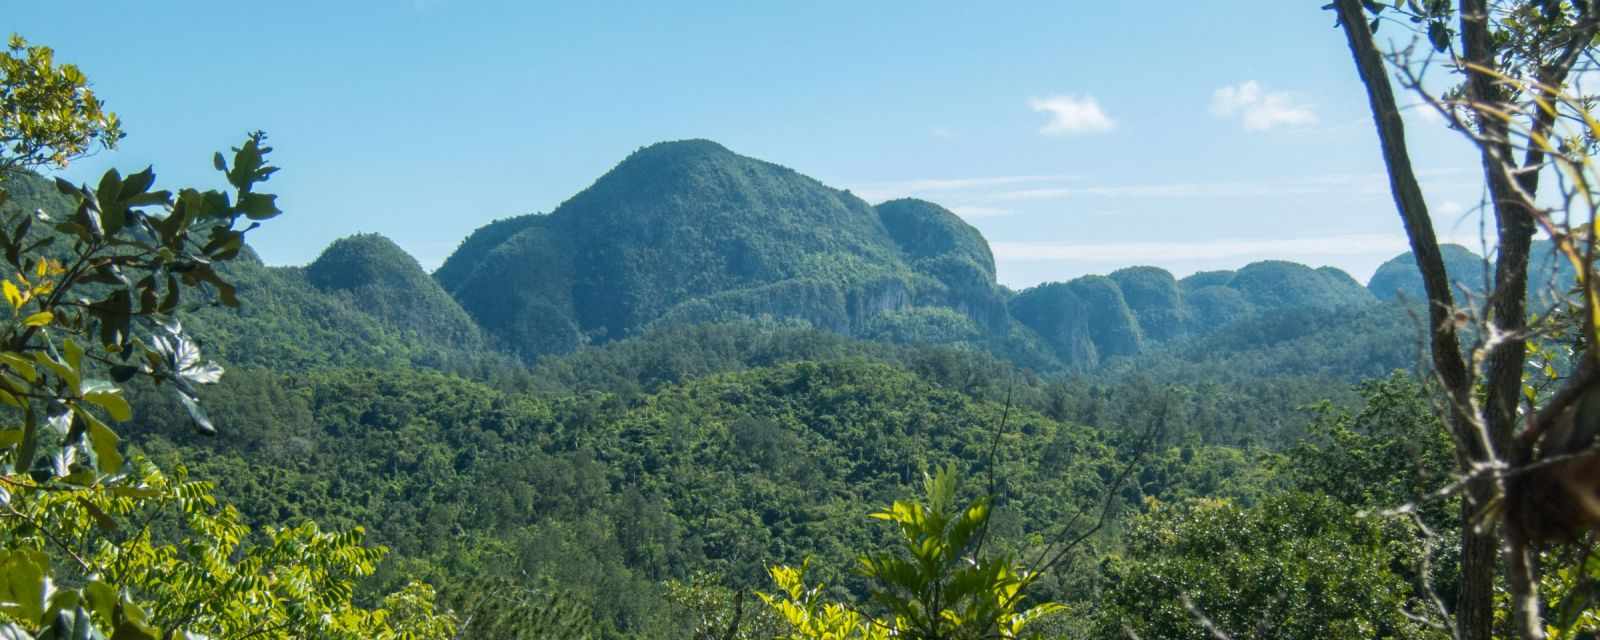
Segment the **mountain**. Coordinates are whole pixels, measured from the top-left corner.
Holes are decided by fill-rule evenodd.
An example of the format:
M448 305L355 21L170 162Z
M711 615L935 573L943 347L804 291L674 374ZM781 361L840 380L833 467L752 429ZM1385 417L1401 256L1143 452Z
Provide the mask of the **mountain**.
M439 345L468 350L479 350L486 346L483 335L469 316L418 263L415 259L387 238L378 234L360 234L335 241L304 272L306 281L318 290L346 301L389 326L402 328L416 339Z
M993 257L981 235L950 212L931 203L902 199L875 208L848 192L833 189L785 167L738 155L708 140L659 143L640 150L548 215L529 215L496 222L473 233L434 275L484 329L526 358L571 351L583 343L629 336L648 327L761 316L796 319L841 333L862 333L877 316L927 306L953 309L989 333L1006 333L1010 327L1004 292L995 282Z
M1327 267L1316 269L1287 261L1263 261L1250 264L1238 271L1226 286L1240 292L1248 303L1259 309L1308 308L1332 309L1368 303L1374 300L1373 296L1349 275L1337 269Z
M1530 302L1535 310L1543 310L1576 285L1576 272L1568 258L1559 252L1553 242L1547 239L1537 239L1530 246L1529 282ZM1415 302L1427 299L1424 285L1413 254L1407 251L1381 265L1367 286L1374 294L1383 300L1403 299ZM1490 261L1461 245L1448 244L1439 246L1453 292L1459 305L1463 295L1479 298L1493 272Z
M1200 273L1181 282L1160 268L1136 267L1014 293L996 283L994 254L981 234L947 209L925 200L899 199L873 205L782 166L743 156L707 140L664 142L642 148L549 214L531 214L496 221L471 233L433 276L486 332L527 361L637 334L652 328L762 318L794 321L846 335L890 342L972 345L1031 367L1084 369L1185 336L1207 332L1260 312L1288 308L1334 309L1373 302L1373 296L1346 273L1285 262L1259 262L1234 272Z
M1425 300L1426 294L1421 275L1412 253L1406 252L1380 265L1368 285L1369 290L1380 299L1389 300L1403 298L1413 302ZM1440 245L1440 252L1451 281L1452 291L1461 291L1463 287L1473 291L1481 291L1487 271L1483 258L1465 247L1454 244Z
M304 369L358 361L373 366L422 364L457 369L505 368L506 354L524 363L665 328L749 320L797 324L870 341L914 345L955 345L990 353L1029 369L1085 371L1279 310L1331 310L1368 304L1379 298L1342 271L1279 261L1258 262L1233 271L1203 272L1181 279L1157 267L1138 266L1014 292L998 284L993 253L981 233L941 205L912 198L873 204L784 167L735 153L708 140L658 143L638 150L552 212L500 219L473 231L431 277L404 251L380 235L360 235L336 241L306 267L269 267L252 258L227 266L246 305L239 311L200 304L191 325L215 355L230 363ZM23 176L10 185L17 206L67 207L52 185L38 176ZM1404 287L1404 264L1393 262L1380 271L1375 287L1386 277Z
M506 352L526 362L659 329L744 320L786 321L880 343L964 345L1039 371L1095 369L1117 358L1139 355L1276 311L1359 307L1421 285L1405 255L1383 266L1368 288L1338 270L1273 260L1177 279L1162 268L1138 266L1014 292L998 284L993 253L981 233L944 207L919 199L898 199L874 205L782 166L737 154L711 141L687 140L643 147L551 213L501 218L473 232L431 277L404 251L382 236L367 234L337 240L306 267L269 267L250 256L226 267L246 305L239 311L198 303L191 324L213 354L227 362L298 369L361 361L372 366L424 364L454 368L504 367ZM69 206L46 179L25 174L8 183L14 206L62 210ZM1453 271L1466 273L1480 261L1465 248L1448 247Z
M247 245L237 260L220 265L219 270L236 288L242 306L230 309L203 295L185 297L181 310L185 324L201 343L206 356L228 364L261 366L281 370L301 370L339 366L405 367L419 364L446 369L482 369L484 365L503 366L504 359L491 353L488 341L472 319L415 260L388 239L372 233L341 239L330 245L316 261L304 267L276 267L265 265ZM42 210L61 220L77 205L60 193L49 179L29 172L11 173L3 185L9 197L3 211ZM45 235L45 225L36 224L31 235ZM64 253L71 248L58 245L56 249Z
M1167 271L1150 266L1130 267L1105 276L1087 276L1065 283L1047 283L1021 292L1009 301L1013 316L1040 336L1069 368L1081 370L1098 367L1119 356L1132 356L1184 337L1208 334L1249 318L1278 311L1304 309L1325 311L1366 306L1376 299L1346 273L1329 267L1318 269L1280 260L1253 263L1235 271L1203 272L1178 281Z
M277 267L265 265L252 254L226 265L221 273L235 286L242 306L233 309L201 300L185 311L185 322L209 355L229 364L268 367L278 370L302 370L345 366L396 367L425 366L445 370L472 369L510 364L490 351L487 339L466 314L411 257L381 235L362 235L335 241L318 259L306 267Z

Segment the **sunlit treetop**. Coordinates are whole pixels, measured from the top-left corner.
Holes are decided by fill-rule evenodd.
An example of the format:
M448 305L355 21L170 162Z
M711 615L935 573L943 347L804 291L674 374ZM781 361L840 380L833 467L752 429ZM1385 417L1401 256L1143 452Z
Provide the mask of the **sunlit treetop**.
M13 34L9 40L5 54L0 56L0 174L13 169L49 166L64 168L72 160L94 152L97 148L112 149L123 136L117 115L107 110L89 87L88 79L76 66L69 64L56 65L51 47L28 44L21 36Z

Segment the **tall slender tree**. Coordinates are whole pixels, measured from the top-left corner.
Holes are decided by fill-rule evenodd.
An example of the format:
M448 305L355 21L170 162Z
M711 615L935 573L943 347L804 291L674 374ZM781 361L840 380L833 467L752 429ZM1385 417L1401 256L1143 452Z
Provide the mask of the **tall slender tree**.
M1593 310L1590 257L1578 244L1593 245L1580 217L1593 215L1588 158L1595 130L1584 102L1569 94L1569 79L1580 64L1592 59L1600 14L1592 0L1436 0L1338 0L1332 4L1366 91L1395 203L1426 287L1432 365L1443 394L1463 481L1461 556L1462 578L1454 613L1459 638L1489 638L1494 633L1494 582L1503 575L1514 596L1513 621L1522 638L1542 638L1545 634L1538 592L1538 545L1544 536L1527 527L1528 478L1542 473L1537 459L1572 452L1574 447L1543 437L1574 417L1574 403L1593 386L1594 356L1585 353L1563 388L1552 394L1530 393L1523 380L1530 340L1549 326L1530 324L1528 303L1530 256L1534 237L1542 226L1573 261L1584 289L1578 305ZM1391 72L1474 143L1486 188L1485 211L1494 217L1494 268L1489 290L1480 301L1458 299L1450 286L1430 213L1410 157L1401 108L1391 81ZM1373 37L1388 23L1411 28L1410 46L1385 53ZM1558 170L1564 185L1556 207L1540 207L1540 175ZM1459 84L1444 91L1429 91L1423 82L1437 59ZM1593 313L1581 316L1587 342L1593 345ZM1556 126L1564 118L1585 126L1570 135ZM1463 330L1478 325L1471 345L1464 344Z

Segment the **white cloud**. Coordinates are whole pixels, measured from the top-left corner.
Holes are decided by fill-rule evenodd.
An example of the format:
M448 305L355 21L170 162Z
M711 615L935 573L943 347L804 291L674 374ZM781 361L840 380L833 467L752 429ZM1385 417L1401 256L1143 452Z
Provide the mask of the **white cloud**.
M1252 80L1235 85L1218 88L1213 95L1209 111L1216 117L1227 119L1238 118L1246 130L1263 131L1282 126L1302 126L1316 124L1319 119L1310 105L1299 104L1290 93L1266 91L1258 82Z
M873 202L895 198L937 193L981 190L1032 183L1068 181L1076 178L1072 176L1054 175L1014 175L964 178L931 178L856 184L851 187L852 192L864 199Z
M1180 181L1159 183L1111 184L1088 183L1081 175L1018 175L960 178L932 178L851 184L852 193L872 203L903 197L921 197L946 204L953 210L964 208L974 217L999 215L1001 210L1011 213L1028 212L1027 206L1019 203L1071 200L1160 200L1301 198L1328 195L1387 201L1389 194L1388 177L1382 173L1327 173L1321 174L1260 180ZM1418 174L1430 191L1447 192L1480 188L1472 171L1460 168L1440 167L1418 170ZM1460 213L1454 209L1446 208L1443 213Z
M1036 242L997 242L992 244L996 258L1013 261L1063 261L1110 262L1130 264L1190 260L1243 260L1292 256L1297 258L1378 254L1393 255L1410 249L1406 236L1390 234L1350 234L1310 238L1231 239L1191 242L1151 242L1083 244Z
M1011 215L1014 211L1004 208L972 205L970 206L954 206L950 207L950 211L965 219Z
M1041 134L1056 136L1075 135L1110 132L1117 125L1104 111L1093 96L1071 96L1063 95L1044 98L1034 98L1029 101L1029 106L1033 111L1049 114L1050 119L1040 130Z
M1044 188L1019 189L998 192L991 195L993 199L1005 201L1028 200L1044 200L1063 199L1080 193L1080 189L1063 187L1048 187Z
M1095 185L1079 187L1050 187L1008 190L992 194L991 198L998 201L1047 200L1088 197L1124 199L1211 198L1253 198L1297 196L1331 193L1354 193L1369 195L1381 193L1382 175L1375 174L1371 176L1350 176L1334 175L1295 180L1243 182L1188 182L1118 185Z
M1443 125L1446 121L1445 117L1431 104L1424 102L1418 102L1401 108L1402 112L1411 115L1421 122L1428 125Z

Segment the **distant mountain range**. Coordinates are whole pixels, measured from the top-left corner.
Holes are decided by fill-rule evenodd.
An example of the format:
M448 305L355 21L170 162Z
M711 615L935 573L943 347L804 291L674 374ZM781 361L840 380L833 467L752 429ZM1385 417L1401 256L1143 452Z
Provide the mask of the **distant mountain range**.
M969 344L1036 369L1085 370L1183 338L1203 336L1250 318L1281 311L1355 309L1398 298L1422 300L1421 280L1408 253L1383 264L1367 287L1338 269L1278 261L1257 262L1233 271L1201 272L1179 280L1163 269L1141 266L1013 291L997 283L991 247L978 231L938 204L908 198L874 205L779 165L739 155L709 140L664 142L640 149L552 212L498 220L476 230L431 276L390 240L371 234L340 239L306 267L269 267L250 259L230 267L246 303L243 311L199 309L196 327L227 360L284 367L316 366L319 361L439 362L499 351L528 362L664 327L753 318L790 321L873 341ZM60 208L59 195L41 178L22 176L8 184L14 206ZM1482 290L1484 261L1468 249L1444 247L1451 275L1463 290ZM1557 284L1563 275L1544 248L1540 265ZM294 345L296 363L278 360L283 345Z

